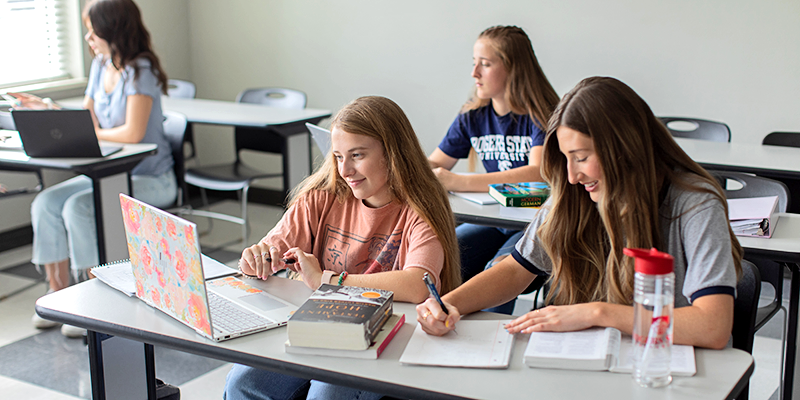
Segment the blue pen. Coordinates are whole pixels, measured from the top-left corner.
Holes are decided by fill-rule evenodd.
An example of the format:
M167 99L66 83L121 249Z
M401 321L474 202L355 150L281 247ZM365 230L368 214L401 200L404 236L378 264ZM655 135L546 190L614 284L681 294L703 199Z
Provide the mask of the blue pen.
M449 315L449 311L444 304L432 280L427 272L423 276L423 280L427 287L431 295L438 303L442 309L445 313L445 314ZM449 320L446 319L445 326L449 328Z

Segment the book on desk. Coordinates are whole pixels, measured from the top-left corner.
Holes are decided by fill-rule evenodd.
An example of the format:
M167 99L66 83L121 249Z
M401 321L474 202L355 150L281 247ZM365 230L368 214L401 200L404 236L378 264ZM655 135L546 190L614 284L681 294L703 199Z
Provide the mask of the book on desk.
M382 353L405 323L405 314L401 314L392 315L381 328L372 344L366 350L348 350L313 347L294 346L288 339L285 343L285 351L290 354L311 355L364 359L377 359Z
M489 195L499 202L502 205L508 207L539 207L546 201L550 194L550 189L548 184L544 182L522 182L518 183L507 183L493 184L489 185Z
M772 237L778 217L776 216L778 205L778 196L768 196L764 197L727 199L730 224L735 235L742 236L763 237L768 238Z

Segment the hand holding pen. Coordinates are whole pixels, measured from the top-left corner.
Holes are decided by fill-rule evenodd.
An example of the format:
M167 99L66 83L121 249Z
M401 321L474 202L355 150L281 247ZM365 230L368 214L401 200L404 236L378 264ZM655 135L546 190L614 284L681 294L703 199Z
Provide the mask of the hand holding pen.
M438 336L441 336L451 331L455 331L455 324L460 318L460 314L456 308L443 302L433 282L428 273L424 273L423 280L432 297L417 306L417 319L426 333Z

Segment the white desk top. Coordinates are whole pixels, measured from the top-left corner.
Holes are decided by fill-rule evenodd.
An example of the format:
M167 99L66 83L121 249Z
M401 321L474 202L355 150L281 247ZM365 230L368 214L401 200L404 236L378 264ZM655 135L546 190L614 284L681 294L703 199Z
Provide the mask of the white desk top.
M680 146L692 159L701 164L714 165L747 172L752 171L778 171L800 176L800 148L754 144L714 142L701 140L681 138L674 138Z
M217 125L261 127L307 121L312 119L330 117L331 110L315 109L309 108L298 110L269 107L257 104L241 103L229 101L198 99L173 98L166 96L162 96L162 109L178 112L185 115L190 123L200 123ZM76 97L58 101L60 105L70 108L81 108L83 103L83 97Z
M527 335L519 335L514 348L510 368L506 370L444 368L400 365L398 361L416 325L414 305L406 303L395 303L395 312L406 313L406 323L378 360L363 360L286 354L283 347L287 337L284 327L216 344L198 335L188 328L134 298L130 298L95 279L40 298L37 302L37 311L46 317L131 339L193 352L224 360L244 363L274 370L279 368L313 378L336 382L356 382L370 390L416 398L446 398L448 394L471 398L494 399L528 399L535 393L545 398L586 398L615 400L642 399L726 398L742 376L750 376L753 360L749 354L733 348L719 351L697 349L697 375L693 377L676 377L668 388L655 390L638 387L628 375L603 372L567 371L528 368L522 364L522 355L527 342ZM255 282L256 286L298 304L311 293L303 283L272 277L268 282ZM469 318L491 319L499 315L479 312Z
M451 194L448 195L453 214L455 214L459 221L518 230L524 229L527 224L531 221L538 211L538 208L505 207L499 204L494 204L482 205Z
M20 150L0 150L0 162L14 163L46 168L65 169L71 169L83 166L90 166L96 164L107 163L116 160L122 159L144 153L154 152L157 148L157 144L143 143L137 144L124 144L122 150L119 151L106 157L92 158L48 158L30 157ZM101 141L101 144L106 144L121 145L119 143Z

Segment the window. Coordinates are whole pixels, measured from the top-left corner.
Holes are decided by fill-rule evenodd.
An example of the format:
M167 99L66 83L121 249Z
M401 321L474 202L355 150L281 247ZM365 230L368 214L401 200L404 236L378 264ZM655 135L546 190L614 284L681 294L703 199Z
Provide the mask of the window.
M2 43L4 60L0 65L0 88L84 77L80 21L80 14L78 8L78 0L0 0L0 25L4 33Z

